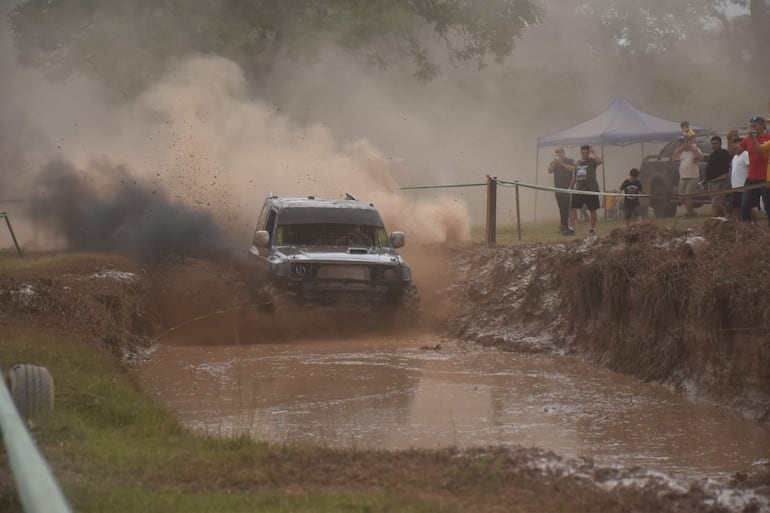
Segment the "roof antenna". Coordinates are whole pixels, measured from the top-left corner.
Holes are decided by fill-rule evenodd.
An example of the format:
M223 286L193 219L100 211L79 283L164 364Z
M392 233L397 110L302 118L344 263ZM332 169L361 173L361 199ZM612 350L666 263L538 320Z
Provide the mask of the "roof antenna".
M358 200L358 198L351 194L346 192L345 194L345 198L349 200L359 201Z

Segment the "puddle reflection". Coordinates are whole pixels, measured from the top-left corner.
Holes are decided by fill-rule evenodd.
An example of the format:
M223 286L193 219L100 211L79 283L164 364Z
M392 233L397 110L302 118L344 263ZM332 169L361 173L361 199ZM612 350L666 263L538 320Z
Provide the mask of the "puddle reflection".
M710 475L748 470L755 459L770 457L770 431L711 405L693 402L655 386L560 357L521 355L441 340L441 351L420 350L438 344L436 337L424 336L399 340L375 339L332 341L299 341L288 344L224 346L159 346L138 369L141 381L189 427L212 433L251 432L260 439L282 442L310 442L336 447L392 449L510 445L539 446L565 456L589 455L604 464L636 465L691 476Z

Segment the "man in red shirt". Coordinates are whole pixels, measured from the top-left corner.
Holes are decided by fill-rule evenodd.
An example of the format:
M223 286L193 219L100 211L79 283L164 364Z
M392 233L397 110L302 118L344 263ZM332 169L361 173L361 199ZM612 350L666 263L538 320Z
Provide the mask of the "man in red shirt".
M749 170L744 186L767 183L768 157L754 143L755 139L759 146L770 140L770 134L766 129L766 119L761 116L752 116L750 120L750 133L740 142L736 144L732 142L734 137L737 133L737 129L731 129L728 133L728 150L733 156L736 152L736 146L740 146L749 153ZM748 222L752 220L751 211L752 205L756 205L757 199L761 195L768 218L768 222L770 226L770 189L763 187L744 191L741 212L742 220Z

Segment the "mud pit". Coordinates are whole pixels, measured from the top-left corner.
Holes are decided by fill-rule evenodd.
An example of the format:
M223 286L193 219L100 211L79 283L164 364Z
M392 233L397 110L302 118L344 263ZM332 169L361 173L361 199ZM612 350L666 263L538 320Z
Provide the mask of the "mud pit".
M590 471L599 486L609 487L663 470L670 474L702 478L710 491L691 497L691 504L722 504L730 511L766 511L770 502L768 411L770 391L770 354L766 324L770 300L755 283L766 280L768 234L751 226L703 225L712 246L696 258L681 251L690 234L645 225L592 241L515 247L413 248L408 256L428 308L423 331L410 333L379 326L376 336L360 337L360 326L324 321L283 327L252 311L256 304L237 262L184 258L150 269L119 261L52 276L0 277L1 324L32 322L81 334L133 359L147 357L145 364L134 363L145 381L187 423L214 433L256 427L257 436L280 441L299 440L337 447L467 447L472 452L483 446L552 448L556 454L594 456L598 466ZM734 495L729 486L747 482L750 493ZM625 471L599 471L599 462L620 465ZM685 482L664 487L681 495L690 486ZM567 473L578 472L584 460L575 460ZM541 455L529 453L527 465L536 465ZM694 506L686 511L708 511L710 506Z
M704 402L688 400L658 385L653 385L568 358L551 355L521 355L442 338L426 333L406 333L389 336L353 336L346 338L295 339L287 342L244 345L159 345L137 369L146 388L154 392L186 425L203 432L229 434L247 431L260 439L283 443L309 443L338 448L387 449L505 446L535 446L569 457L587 456L604 465L640 466L687 478L713 477L751 469L760 454L770 454L770 430Z

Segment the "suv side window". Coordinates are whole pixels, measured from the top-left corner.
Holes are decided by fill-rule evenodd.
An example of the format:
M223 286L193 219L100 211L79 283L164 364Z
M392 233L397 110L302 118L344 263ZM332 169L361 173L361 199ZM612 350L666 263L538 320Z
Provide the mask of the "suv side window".
M271 245L274 241L274 234L275 224L277 213L275 209L270 209L264 229L270 234Z

